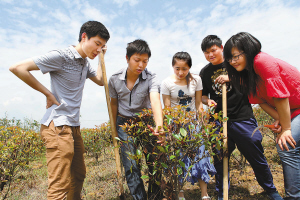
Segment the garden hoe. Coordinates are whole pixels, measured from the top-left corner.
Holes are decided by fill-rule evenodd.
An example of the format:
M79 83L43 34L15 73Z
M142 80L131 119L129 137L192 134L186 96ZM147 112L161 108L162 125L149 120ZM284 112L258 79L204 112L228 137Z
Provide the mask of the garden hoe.
M228 200L228 156L225 155L223 158L223 198L224 200ZM225 82L222 86L222 102L223 118L226 118L227 116L227 89L226 84ZM227 120L223 123L224 147L223 152L228 152L227 133Z
M113 116L110 101L108 85L107 79L103 52L101 52L99 56L100 56L101 61L99 61L99 65L101 62L102 73L105 90L106 96L107 105L109 114L111 129L114 147L115 157L116 161L117 175L118 180L120 189L120 195L119 193L120 200L123 200L124 198L124 191L122 177L121 169L120 158L119 150L117 140L114 138L117 137L115 119L114 121Z

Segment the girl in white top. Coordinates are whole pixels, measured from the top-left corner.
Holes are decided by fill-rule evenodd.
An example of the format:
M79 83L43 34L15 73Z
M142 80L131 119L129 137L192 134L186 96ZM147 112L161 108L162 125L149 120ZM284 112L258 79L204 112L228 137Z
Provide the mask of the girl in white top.
M201 78L197 75L192 75L189 71L192 65L192 60L190 56L187 52L178 52L173 56L172 63L174 74L162 81L161 89L164 105L166 107L172 107L178 105L184 105L188 106L186 111L197 111L202 112L203 105L202 104L202 82ZM209 174L214 175L216 171L213 165L210 161L210 157L206 157L201 160L195 164L191 171L191 176L188 180L193 184L198 181L201 189L201 195L202 199L210 199L207 192L207 184L210 179ZM199 148L201 154L206 153L204 145ZM184 199L183 191L180 191L179 195L179 199ZM186 169L190 161L187 159L185 159Z

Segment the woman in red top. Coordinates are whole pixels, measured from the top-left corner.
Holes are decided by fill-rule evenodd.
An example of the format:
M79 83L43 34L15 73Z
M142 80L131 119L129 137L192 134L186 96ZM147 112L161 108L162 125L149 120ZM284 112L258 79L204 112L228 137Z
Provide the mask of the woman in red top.
M286 195L286 199L300 199L300 110L300 73L296 68L285 62L269 55L261 51L261 43L254 37L250 33L242 32L231 37L226 43L224 47L224 52L225 64L227 68L229 77L233 84L239 88L241 92L248 94L250 103L254 104L258 104L271 116L275 119L275 125L274 132L279 133L276 139L277 149L282 162Z

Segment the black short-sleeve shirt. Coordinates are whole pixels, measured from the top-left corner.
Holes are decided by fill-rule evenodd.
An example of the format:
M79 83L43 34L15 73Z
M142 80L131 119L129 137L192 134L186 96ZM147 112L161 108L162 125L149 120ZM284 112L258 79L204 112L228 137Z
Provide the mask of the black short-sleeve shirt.
M203 88L202 95L209 96L210 99L214 100L217 104L216 113L222 110L222 84L215 84L214 82L217 77L221 75L228 75L227 71L223 64L224 63L217 65L213 65L210 63L204 67L199 74L202 80ZM252 108L250 102L249 104L248 96L244 95L237 90L231 83L227 83L227 115L229 118L229 120L236 121L240 121L248 119L254 117Z

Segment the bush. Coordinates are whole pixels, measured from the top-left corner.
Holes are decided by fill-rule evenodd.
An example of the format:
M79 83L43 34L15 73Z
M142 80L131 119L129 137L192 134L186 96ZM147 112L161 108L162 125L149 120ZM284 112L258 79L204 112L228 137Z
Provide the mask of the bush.
M7 196L10 189L10 185L14 180L17 174L19 173L28 166L29 162L33 160L36 156L40 155L43 150L43 144L38 133L34 131L29 129L26 125L29 121L28 121L23 124L27 127L26 129L15 126L9 126L15 123L19 125L21 124L20 120L8 120L6 117L0 120L1 127L0 125L0 191L4 192L3 191L6 184L7 188L5 194L1 194L4 200Z
M90 156L94 157L97 163L100 156L104 151L105 154L105 148L111 146L112 141L111 134L110 124L108 123L104 123L99 126L96 126L96 128L90 129L81 129L81 133L83 138L85 149L88 156Z
M124 131L126 131L133 141L136 146L139 144L142 148L133 153L128 152L128 156L139 163L143 152L147 151L148 154L146 162L151 154L155 158L155 162L153 163L154 171L150 176L153 176L164 192L165 196L169 199L177 199L179 191L182 189L184 183L190 175L190 171L193 165L198 162L203 158L212 155L211 146L214 145L216 149L220 150L222 145L221 140L221 135L215 133L216 130L214 122L208 122L211 116L222 123L223 119L220 115L222 113L214 113L214 109L212 107L206 112L201 113L199 118L203 122L199 124L198 120L195 117L196 112L187 112L185 106L178 106L170 108L164 108L164 130L166 130L166 143L163 147L152 141L157 141L156 136L153 136L153 130L151 126L154 126L151 109L142 111L136 119L131 121L123 126ZM197 151L203 145L205 145L205 149L211 153L209 154L203 154L203 157L198 156ZM187 157L191 159L191 166L186 170L184 161L182 160ZM142 178L147 179L152 177L143 174ZM126 146L130 141L128 140L121 143ZM149 151L149 145L152 145L152 151ZM156 177L162 175L162 177Z

